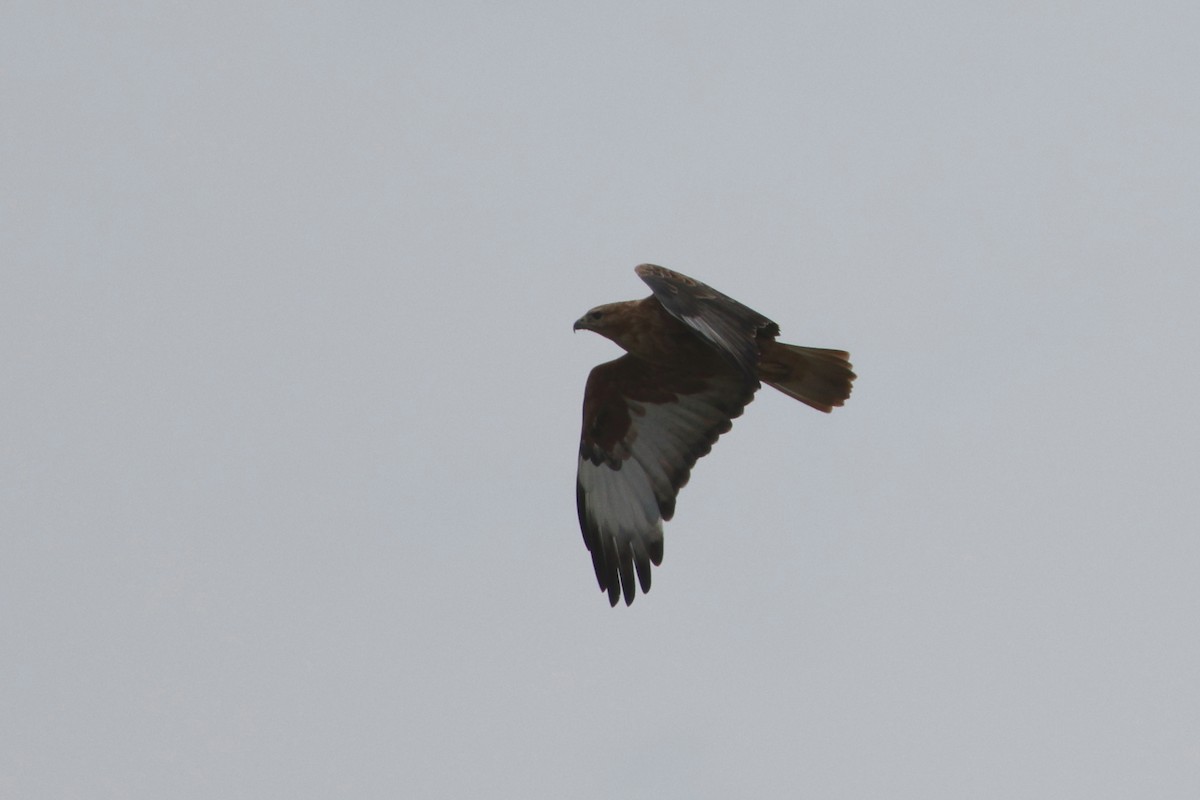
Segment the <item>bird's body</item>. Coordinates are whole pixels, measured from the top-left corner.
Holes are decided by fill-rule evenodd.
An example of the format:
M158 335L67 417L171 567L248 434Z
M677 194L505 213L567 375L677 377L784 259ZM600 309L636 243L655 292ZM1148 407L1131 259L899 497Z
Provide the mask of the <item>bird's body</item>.
M583 538L591 554L598 582L614 606L623 595L628 605L636 594L634 574L644 593L650 588L650 565L662 560L662 521L671 519L678 490L684 485L696 460L706 454L751 400L761 381L823 412L844 404L854 377L845 351L800 347L775 341L780 329L774 322L699 282L661 267L641 264L636 271L654 290L652 297L597 306L577 321L574 328L598 332L626 350L626 355L592 369L585 392L577 487L577 505Z

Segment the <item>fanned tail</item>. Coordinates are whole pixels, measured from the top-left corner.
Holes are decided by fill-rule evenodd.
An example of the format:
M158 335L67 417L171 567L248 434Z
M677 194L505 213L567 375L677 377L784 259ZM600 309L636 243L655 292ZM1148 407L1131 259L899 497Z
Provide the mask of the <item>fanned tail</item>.
M847 351L797 346L773 341L760 342L761 352L758 364L758 376L760 380L787 395L823 412L829 413L833 408L842 406L851 393L851 385L856 376L852 370Z

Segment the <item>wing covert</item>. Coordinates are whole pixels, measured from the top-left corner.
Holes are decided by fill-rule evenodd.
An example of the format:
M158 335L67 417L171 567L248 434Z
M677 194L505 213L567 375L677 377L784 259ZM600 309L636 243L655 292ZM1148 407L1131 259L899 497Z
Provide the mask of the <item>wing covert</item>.
M656 299L673 316L683 322L724 353L747 375L754 375L759 356L757 340L760 334L773 338L779 335L778 325L768 318L703 283L677 272L652 264L642 264L634 270L652 290Z

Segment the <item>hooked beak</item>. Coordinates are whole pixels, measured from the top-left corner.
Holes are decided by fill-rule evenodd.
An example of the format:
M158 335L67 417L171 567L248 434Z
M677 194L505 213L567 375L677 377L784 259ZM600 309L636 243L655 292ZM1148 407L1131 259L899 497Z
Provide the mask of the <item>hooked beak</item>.
M585 318L581 318L575 321L573 325L573 331L577 331L582 329L586 329Z

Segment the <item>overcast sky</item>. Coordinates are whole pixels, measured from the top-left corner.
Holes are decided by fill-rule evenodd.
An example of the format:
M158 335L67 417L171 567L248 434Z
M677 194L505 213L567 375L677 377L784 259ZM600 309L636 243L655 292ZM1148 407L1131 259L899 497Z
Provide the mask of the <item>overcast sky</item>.
M1200 12L1193 3L9 3L0 13L0 795L15 798L1085 798L1200 797L1200 310ZM848 405L827 417L766 388L683 489L651 594L613 610L596 585L573 508L580 404L588 370L620 351L570 324L591 305L649 294L631 269L652 261L697 277L779 322L786 342L849 349L859 377Z

